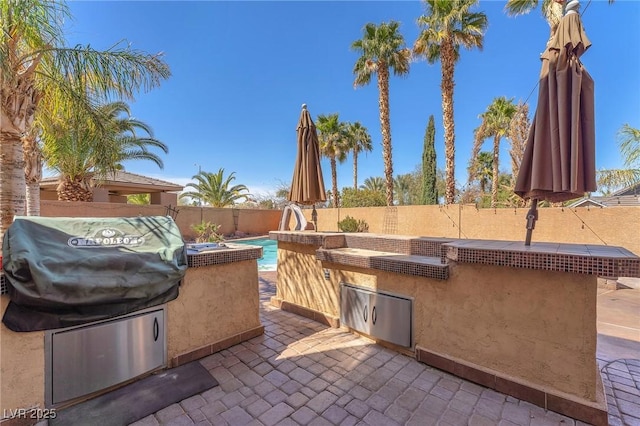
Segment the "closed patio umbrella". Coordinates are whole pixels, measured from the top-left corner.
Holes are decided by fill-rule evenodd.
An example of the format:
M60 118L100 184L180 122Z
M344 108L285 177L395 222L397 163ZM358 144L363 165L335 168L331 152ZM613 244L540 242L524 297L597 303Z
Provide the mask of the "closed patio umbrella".
M528 137L514 192L524 199L532 199L532 205L527 215L527 232L525 245L530 245L531 237L537 218L537 203L541 200L560 202L583 196L596 190L594 92L594 82L580 60L581 55L592 45L584 32L578 11L579 3L575 0L567 4L565 14L541 58L542 62L539 84L538 101L534 118Z
M297 128L297 155L288 200L296 204L313 205L312 219L317 226L317 214L315 210L315 203L326 201L326 196L320 160L320 153L317 133L315 125L307 108L306 104L303 104L301 113Z

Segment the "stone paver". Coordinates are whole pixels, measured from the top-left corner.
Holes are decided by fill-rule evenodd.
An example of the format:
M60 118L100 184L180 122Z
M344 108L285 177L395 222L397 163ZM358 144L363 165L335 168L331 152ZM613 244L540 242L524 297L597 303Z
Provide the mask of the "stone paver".
M461 379L418 362L414 359L382 347L343 330L329 328L309 319L277 309L268 303L275 291L273 274L260 273L261 322L265 327L265 334L205 358L199 361L221 385L165 408L137 422L134 426L195 424L206 425L345 425L398 425L544 426L548 425L581 426L585 424ZM633 359L612 360L599 358L609 405L610 425L640 425L640 361Z

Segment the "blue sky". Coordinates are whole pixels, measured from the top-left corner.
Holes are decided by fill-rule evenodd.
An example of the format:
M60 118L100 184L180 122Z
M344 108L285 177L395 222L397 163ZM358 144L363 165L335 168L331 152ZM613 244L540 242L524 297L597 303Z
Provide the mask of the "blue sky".
M246 184L253 194L266 194L291 181L296 152L296 126L302 103L306 103L314 119L320 114L339 113L341 121L359 121L369 129L375 150L359 157L359 184L367 177L384 175L376 82L354 90L352 69L358 55L350 49L351 43L361 37L364 24L395 20L401 22L400 30L410 48L420 32L415 22L425 9L419 1L282 1L173 1L83 1L70 3L73 20L66 25L69 45L86 44L103 50L124 39L134 48L152 53L162 51L173 75L155 90L140 94L131 106L134 116L152 126L156 136L170 147L163 171L150 162L138 161L125 164L127 171L155 177L185 185L199 168L213 173L220 168L236 173L236 183ZM517 17L508 17L503 10L506 1L481 1L477 9L486 12L489 22L482 51L463 51L455 72L456 180L464 185L475 129L480 123L478 117L496 96L505 96L517 102L528 100L531 118L535 110L540 58L550 31L539 10ZM640 2L618 0L611 6L605 0L582 1L584 27L593 45L583 56L583 63L596 82L596 168L622 167L616 135L624 123L640 128ZM436 146L438 167L444 169L444 147L440 87L440 65L415 61L407 78L392 77L390 84L390 103L394 174L411 173L421 161L424 134L429 115L433 114L436 122ZM352 157L338 167L338 187L352 185ZM508 143L505 139L501 153L501 170L509 171ZM323 160L324 185L331 186L329 161ZM490 150L492 141L486 140L484 150Z

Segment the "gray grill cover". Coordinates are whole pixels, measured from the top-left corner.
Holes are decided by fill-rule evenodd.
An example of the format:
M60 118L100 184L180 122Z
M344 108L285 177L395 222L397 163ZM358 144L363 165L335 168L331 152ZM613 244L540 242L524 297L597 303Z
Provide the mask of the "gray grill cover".
M169 216L125 218L65 218L17 217L5 234L3 244L3 262L10 300L2 321L10 329L16 331L31 331L65 327L113 317L167 302L178 297L178 288L187 268L186 248L178 227Z

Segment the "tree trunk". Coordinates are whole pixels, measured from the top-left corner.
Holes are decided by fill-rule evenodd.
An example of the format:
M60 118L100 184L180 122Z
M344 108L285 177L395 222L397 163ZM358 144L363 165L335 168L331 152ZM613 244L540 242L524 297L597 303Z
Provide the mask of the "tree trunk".
M81 177L73 179L67 176L64 176L58 186L57 191L59 201L70 201L93 202L93 192L90 184L86 179Z
M332 178L333 203L333 207L336 208L338 207L339 199L337 184L337 174L336 159L335 155L334 155L330 157L331 172Z
M357 148L353 150L353 170L354 186L354 190L358 189L357 181L358 161L358 152Z
M26 185L26 214L29 216L40 216L40 182L42 178L42 156L37 137L37 131L32 128L23 138L23 148L25 163L25 169L24 169Z
M26 189L24 167L24 162L21 137L19 133L6 131L3 128L0 132L0 241L2 240L6 231L13 222L15 216L24 216L26 212L26 204L25 199Z
M445 151L445 171L446 177L445 204L451 204L455 202L455 141L454 118L454 105L453 101L454 87L454 72L455 60L453 43L450 36L442 42L441 51L442 81L441 84Z
M493 161L492 186L491 207L496 209L497 205L498 190L499 180L499 154L500 140L500 136L496 135L494 138Z
M380 63L378 67L379 110L381 126L383 154L383 159L385 171L386 191L386 200L388 206L393 206L393 176L392 153L389 104L389 71L387 65Z

